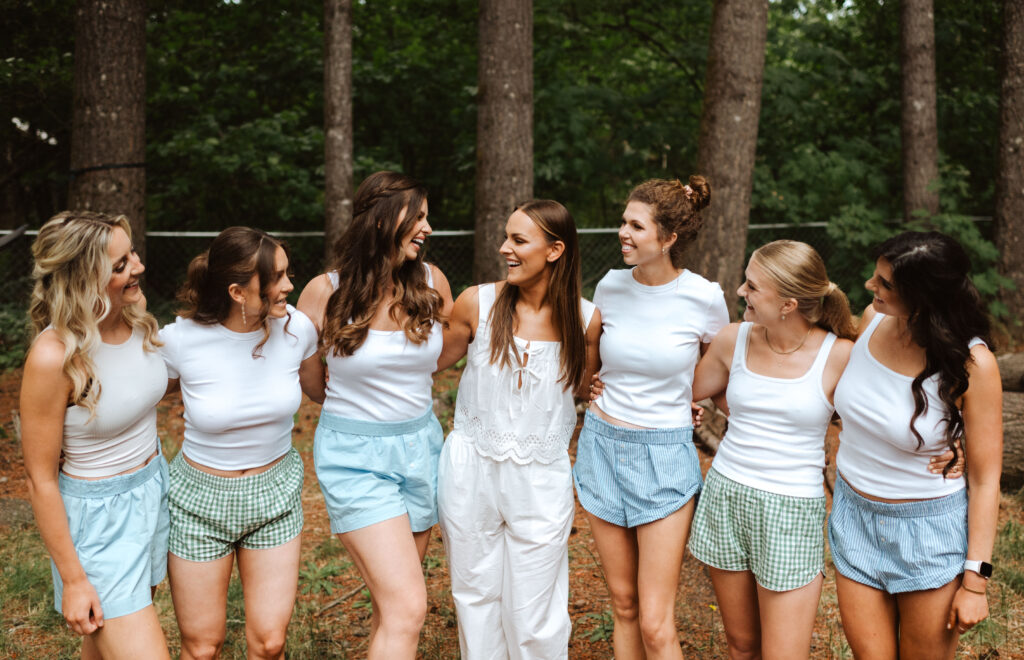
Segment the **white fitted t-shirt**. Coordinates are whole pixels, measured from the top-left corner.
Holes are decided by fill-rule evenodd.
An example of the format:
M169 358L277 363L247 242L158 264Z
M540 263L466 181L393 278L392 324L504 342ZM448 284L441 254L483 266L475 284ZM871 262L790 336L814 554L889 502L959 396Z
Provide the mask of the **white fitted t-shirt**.
M658 286L646 286L636 281L631 270L612 270L599 282L593 301L602 314L602 334L600 342L601 371L605 391L596 401L597 406L609 416L638 426L650 428L674 428L691 426L692 420L690 408L694 370L700 355L700 344L709 342L730 321L721 286L685 269L674 281Z
M270 318L270 335L256 358L252 352L263 337L263 329L245 333L233 332L220 324L206 325L180 318L160 330L160 337L164 344L161 350L170 378L179 378L185 411L185 429L182 450L188 458L202 465L221 470L240 470L266 465L287 453L291 447L293 417L302 399L298 371L302 361L314 355L317 349L317 331L305 314L288 305L289 318Z
M885 366L872 355L869 348L870 339L885 315L877 312L870 324L854 344L848 364L839 381L834 396L836 409L843 421L836 465L843 478L857 490L872 496L893 499L924 499L941 497L966 488L965 478L948 479L927 470L930 458L945 452L948 447L945 440L947 407L938 395L938 373L921 383L928 407L913 423L925 442L921 447L909 426L915 406L911 387L914 377L901 374ZM968 343L970 347L984 342L976 337Z
M90 353L94 366L93 387L100 387L99 397L93 417L84 406L69 406L65 412L62 449L64 456L63 472L71 476L95 478L111 476L140 465L159 447L156 423L156 406L167 389L167 371L158 353L144 350L143 331L135 327L130 338L121 344L100 344Z

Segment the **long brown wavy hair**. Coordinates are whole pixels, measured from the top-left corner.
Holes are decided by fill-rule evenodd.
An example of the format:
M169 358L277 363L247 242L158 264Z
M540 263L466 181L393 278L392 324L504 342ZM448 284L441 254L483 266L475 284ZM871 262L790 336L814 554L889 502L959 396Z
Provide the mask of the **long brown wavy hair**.
M411 177L391 171L382 171L370 175L359 187L355 196L352 222L334 246L335 261L329 268L338 274L339 285L327 301L320 347L339 356L352 355L366 339L370 324L389 288L393 289L393 302L389 311L391 318L400 324L408 340L418 345L428 339L433 325L442 321L443 299L428 283L421 250L415 259L406 259L401 250L402 240L413 228L418 220L419 211L427 195L425 188Z
M561 256L547 267L552 269L546 299L552 310L552 320L561 342L560 364L561 368L560 382L564 382L564 389L577 390L582 386L586 369L586 340L580 305L581 289L580 260L576 227L572 216L564 206L553 200L532 200L519 205L516 209L527 215L544 232L549 244L560 240L566 246ZM503 368L521 360L513 339L516 321L515 310L519 294L518 286L507 283L497 295L489 316L491 351L490 362Z
M230 314L234 301L227 290L233 283L245 287L254 275L258 277L261 304L258 318L263 331L263 337L251 353L254 358L261 356L261 350L270 336L269 310L272 303L265 293L276 280L276 253L279 246L288 255L286 244L258 229L241 226L225 228L212 242L209 249L192 260L188 268L186 280L176 297L183 306L178 315L204 325L213 325L224 322ZM286 332L291 319L289 312L285 326Z
M101 341L98 324L110 311L110 301L106 291L112 272L108 250L110 237L115 227L119 227L131 238L131 227L126 216L89 211L64 211L54 216L43 225L32 247L34 262L32 275L34 283L28 310L35 336L51 325L65 347L62 370L72 382L71 400L93 414L101 393L102 383L92 387L96 368L89 354ZM158 325L154 317L137 305L125 305L120 312L122 319L130 328L143 330L143 350L154 351L161 345L157 337Z

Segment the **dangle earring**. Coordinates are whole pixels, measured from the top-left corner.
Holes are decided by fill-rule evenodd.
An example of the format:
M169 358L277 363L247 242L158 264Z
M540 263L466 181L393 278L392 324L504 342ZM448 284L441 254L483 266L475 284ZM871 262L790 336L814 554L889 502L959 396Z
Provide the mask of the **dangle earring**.
M240 303L242 312L243 328L248 331L247 319L246 318L245 301L244 300Z

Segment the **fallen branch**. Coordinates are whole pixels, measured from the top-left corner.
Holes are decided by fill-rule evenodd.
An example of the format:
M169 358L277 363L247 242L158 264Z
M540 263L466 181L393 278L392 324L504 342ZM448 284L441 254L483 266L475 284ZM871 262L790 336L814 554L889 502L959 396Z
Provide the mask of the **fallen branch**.
M358 586L345 594L327 603L318 610L316 616L319 616L328 610L344 602L359 593L366 588L364 583L360 583Z

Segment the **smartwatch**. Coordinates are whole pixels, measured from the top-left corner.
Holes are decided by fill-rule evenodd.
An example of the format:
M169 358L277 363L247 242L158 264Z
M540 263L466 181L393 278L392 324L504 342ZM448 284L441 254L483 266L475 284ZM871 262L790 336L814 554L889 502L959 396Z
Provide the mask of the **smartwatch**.
M971 560L969 559L965 561L964 568L965 571L969 570L976 573L987 580L991 577L993 569L992 564L981 560Z

